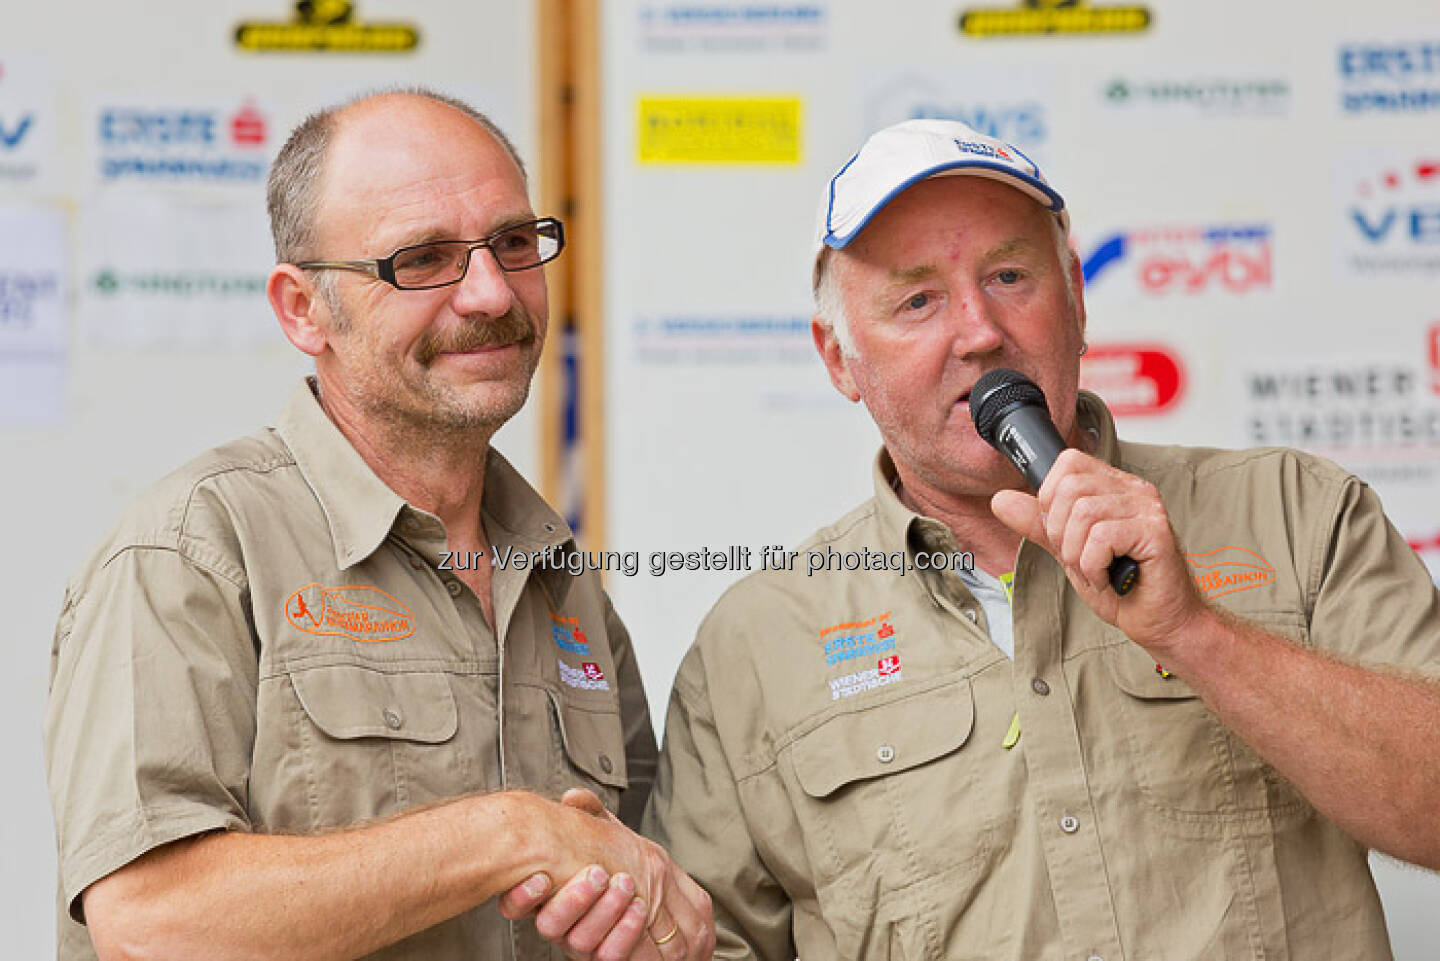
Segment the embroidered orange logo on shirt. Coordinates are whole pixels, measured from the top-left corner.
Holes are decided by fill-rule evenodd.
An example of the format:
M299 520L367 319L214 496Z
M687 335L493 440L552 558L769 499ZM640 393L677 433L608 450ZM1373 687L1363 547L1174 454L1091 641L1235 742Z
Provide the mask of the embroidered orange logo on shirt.
M1274 581L1275 570L1264 558L1254 551L1235 546L1227 546L1209 552L1184 555L1191 566L1196 585L1204 597L1212 598L1261 587Z
M314 635L347 637L358 642L381 642L398 640L412 635L415 629L413 615L407 606L397 598L375 587L361 586L324 587L317 583L311 583L292 594L285 603L285 613L290 623L302 632Z

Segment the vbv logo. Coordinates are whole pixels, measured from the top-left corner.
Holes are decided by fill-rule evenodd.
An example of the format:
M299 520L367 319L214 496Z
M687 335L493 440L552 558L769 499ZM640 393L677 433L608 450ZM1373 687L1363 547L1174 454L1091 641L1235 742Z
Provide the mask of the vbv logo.
M1371 154L1357 154L1340 171L1340 219L1337 238L1343 268L1356 275L1382 280L1398 277L1440 277L1440 155L1414 155L1401 162L1380 162Z
M0 148L9 151L19 148L34 124L34 113L27 113L17 118L0 115Z
M1084 274L1087 287L1093 287L1103 276L1128 275L1138 291L1150 296L1194 296L1214 292L1246 294L1273 287L1272 228L1265 224L1236 224L1232 225L1147 227L1115 234L1101 241L1084 260Z
M1387 169L1374 178L1362 180L1356 185L1356 196L1349 209L1349 218L1365 242L1374 245L1440 244L1440 186L1440 159L1422 159L1404 167Z

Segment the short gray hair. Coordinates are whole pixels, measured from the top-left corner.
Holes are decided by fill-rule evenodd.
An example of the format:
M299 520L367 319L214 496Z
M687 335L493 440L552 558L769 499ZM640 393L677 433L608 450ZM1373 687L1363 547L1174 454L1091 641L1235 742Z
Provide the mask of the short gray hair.
M414 96L457 109L476 122L502 146L528 181L524 164L512 142L486 115L464 101L422 86L410 86L385 89L359 95L311 114L295 128L279 152L271 168L267 184L267 207L277 263L291 263L312 258L320 181L327 153L337 127L338 114L346 108L375 97L393 94Z
M817 256L812 276L812 293L819 322L829 328L839 345L842 355L848 358L855 356L854 342L838 279L838 262L831 263L836 257L836 251L826 246ZM1070 248L1068 231L1057 216L1051 219L1058 265L1068 273L1072 258L1077 255ZM1074 297L1067 280L1066 292L1073 302Z

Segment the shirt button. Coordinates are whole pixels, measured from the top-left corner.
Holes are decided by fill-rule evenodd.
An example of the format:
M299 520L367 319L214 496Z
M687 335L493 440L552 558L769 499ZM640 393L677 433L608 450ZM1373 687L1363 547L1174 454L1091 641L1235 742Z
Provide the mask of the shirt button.
M1097 954L1092 954L1086 961L1105 961L1102 957Z
M884 744L877 749L876 756L881 763L890 763L895 758L895 750L892 745Z
M1060 818L1059 824L1062 831L1068 834L1073 834L1079 829L1079 820L1072 815L1066 814Z
M1037 677L1032 679L1031 686L1033 691L1038 695L1045 696L1050 693L1050 688L1047 682L1041 678Z
M452 597L459 597L463 589L461 583L457 580L446 580L446 589Z
M544 529L547 533L554 533L557 529L555 524L547 522L543 525Z
M967 608L964 612L966 618L972 623L977 623L978 619L978 616L975 610L971 608Z
M402 726L403 720L399 712L393 709L386 709L384 712L384 719L387 726L393 730L399 730Z
M609 774L613 772L613 764L607 755L601 754L599 757L599 765L604 773Z

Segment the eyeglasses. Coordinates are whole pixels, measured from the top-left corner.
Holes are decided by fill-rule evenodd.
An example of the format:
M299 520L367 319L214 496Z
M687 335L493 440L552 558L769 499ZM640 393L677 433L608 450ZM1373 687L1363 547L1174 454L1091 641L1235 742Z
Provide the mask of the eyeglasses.
M487 237L476 241L439 241L401 247L388 257L371 260L299 262L293 265L305 269L336 269L363 272L403 290L431 289L456 284L465 277L473 251L487 247L502 270L510 272L534 268L555 259L564 248L563 224L556 218L543 218L501 229Z

